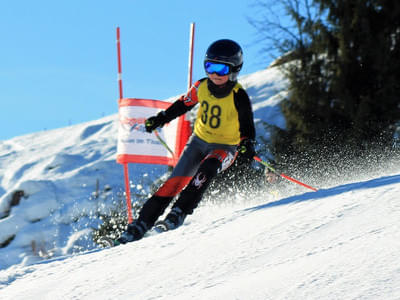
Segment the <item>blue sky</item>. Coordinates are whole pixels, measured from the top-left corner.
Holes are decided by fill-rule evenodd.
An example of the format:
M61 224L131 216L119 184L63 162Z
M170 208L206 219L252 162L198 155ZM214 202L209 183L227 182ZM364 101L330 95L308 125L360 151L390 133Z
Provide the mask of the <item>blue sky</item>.
M268 66L271 60L267 55L260 56L261 45L257 44L257 31L246 19L257 13L254 1L220 0L187 1L183 0L111 1L72 0L66 1L27 1L1 1L0 6L0 33L2 41L0 51L0 140L5 140L19 135L62 127L96 119L118 112L117 100L119 96L117 80L116 27L121 27L122 72L124 96L133 98L164 99L184 93L187 87L188 52L190 22L196 22L193 79L205 76L202 65L204 54L210 43L221 38L229 38L237 41L243 47L245 60L241 75L255 72Z

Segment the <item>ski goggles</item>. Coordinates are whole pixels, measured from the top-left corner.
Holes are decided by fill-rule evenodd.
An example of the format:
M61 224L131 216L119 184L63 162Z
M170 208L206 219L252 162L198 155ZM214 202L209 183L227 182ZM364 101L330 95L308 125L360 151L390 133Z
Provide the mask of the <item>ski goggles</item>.
M204 63L206 73L211 74L215 73L220 76L224 76L230 74L231 72L231 65L227 64L214 62L208 61L206 61L205 64Z

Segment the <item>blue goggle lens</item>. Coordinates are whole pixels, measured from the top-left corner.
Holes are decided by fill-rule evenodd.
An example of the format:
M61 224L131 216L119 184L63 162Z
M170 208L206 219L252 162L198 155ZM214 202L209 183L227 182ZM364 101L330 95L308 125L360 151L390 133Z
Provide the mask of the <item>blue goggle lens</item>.
M212 74L215 73L220 76L228 75L230 72L230 66L226 64L221 63L207 62L205 64L205 69L208 74Z

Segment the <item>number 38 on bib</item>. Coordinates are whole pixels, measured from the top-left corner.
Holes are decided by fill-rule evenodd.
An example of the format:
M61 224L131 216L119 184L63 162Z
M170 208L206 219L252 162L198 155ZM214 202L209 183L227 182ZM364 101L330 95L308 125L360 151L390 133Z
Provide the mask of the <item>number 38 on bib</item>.
M222 98L217 98L210 94L208 90L206 81L202 81L198 87L197 94L200 106L198 112L197 118L194 127L194 133L199 137L207 142L212 143L227 144L234 145L239 144L240 140L239 123L238 113L234 101L234 94L241 86L238 82L230 93L226 96Z

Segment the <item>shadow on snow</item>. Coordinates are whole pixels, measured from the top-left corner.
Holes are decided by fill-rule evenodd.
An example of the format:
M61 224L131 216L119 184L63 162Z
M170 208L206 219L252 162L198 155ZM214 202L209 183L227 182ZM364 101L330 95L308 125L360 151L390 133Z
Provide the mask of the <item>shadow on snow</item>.
M400 183L400 174L397 175L387 176L362 182L346 184L327 189L322 189L315 192L310 192L299 195L297 195L264 204L249 208L243 211L255 211L272 207L294 203L312 200L316 200L327 197L339 195L351 191L360 190L380 187L393 184Z

